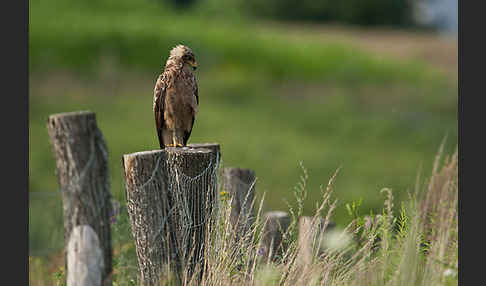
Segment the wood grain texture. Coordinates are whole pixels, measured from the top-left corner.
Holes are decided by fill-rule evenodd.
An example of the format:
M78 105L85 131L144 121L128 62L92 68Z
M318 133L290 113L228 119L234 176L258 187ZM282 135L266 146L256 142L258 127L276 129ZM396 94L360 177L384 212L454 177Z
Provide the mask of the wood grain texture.
M125 173L127 206L136 248L142 283L146 285L156 285L164 275L168 275L167 268L172 269L178 276L179 280L191 275L200 267L203 260L206 241L206 232L211 229L213 212L216 201L217 169L216 152L203 148L179 148L167 147L163 150L149 151L123 155L123 165Z
M111 234L109 217L112 210L108 166L108 150L103 136L97 125L95 113L85 111L50 115L47 124L49 136L56 162L56 171L62 195L62 199L64 219L64 239L67 246L73 228L80 225L88 225L93 229L98 237L100 245L103 251L103 262L104 268L102 272L103 285L111 285L112 259Z

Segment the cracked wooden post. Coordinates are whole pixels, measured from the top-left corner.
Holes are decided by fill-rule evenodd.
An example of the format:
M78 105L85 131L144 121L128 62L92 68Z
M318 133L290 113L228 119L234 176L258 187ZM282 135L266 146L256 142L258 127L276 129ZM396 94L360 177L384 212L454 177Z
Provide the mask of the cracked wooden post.
M81 281L81 278L73 277L78 272L69 265L81 265L68 260L73 256L68 256L68 246L71 241L71 235L75 227L85 225L94 231L97 237L102 255L103 262L99 264L101 276L95 283L90 285L111 285L112 260L111 234L109 217L112 209L108 168L108 150L102 134L98 127L94 113L86 111L56 114L49 116L47 125L49 136L56 162L56 169L59 185L61 190L64 219L64 233L67 281ZM88 285L86 284L68 284L68 286L75 285ZM81 252L85 251L77 249Z
M299 220L299 226L298 243L299 251L297 259L301 266L306 266L311 264L314 258L320 255L325 251L325 247L323 244L326 232L333 229L335 226L335 222L326 222L325 218L319 217L315 218L308 216L302 216Z
M141 281L145 285L157 285L162 281L170 279L168 275L176 274L176 278L180 281L190 279L192 274L202 270L207 232L211 230L214 209L216 202L217 167L217 151L204 148L195 148L187 147L181 148L167 147L162 150L148 151L123 155L123 162L126 184L126 194L127 206L139 264ZM198 280L198 275L193 276Z
M265 225L263 231L262 243L261 250L261 254L263 261L267 262L274 262L279 260L283 254L287 246L283 240L283 235L289 227L290 223L290 217L287 212L279 211L271 211L264 214L262 218Z
M223 169L222 178L223 190L229 194L232 199L231 204L230 222L236 234L236 240L243 238L249 230L254 221L253 207L255 191L255 173L252 169L247 169L228 167Z

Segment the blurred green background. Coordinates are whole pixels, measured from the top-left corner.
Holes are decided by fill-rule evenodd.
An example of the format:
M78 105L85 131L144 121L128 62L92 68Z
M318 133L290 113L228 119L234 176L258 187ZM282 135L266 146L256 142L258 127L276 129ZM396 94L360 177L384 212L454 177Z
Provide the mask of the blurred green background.
M457 38L417 20L412 2L395 0L354 1L256 1L188 0L184 1L128 0L30 0L29 47L29 119L29 252L31 256L45 256L57 252L63 244L62 208L55 171L55 163L48 139L46 121L49 114L82 110L94 111L109 148L109 163L113 198L123 203L125 199L121 160L123 154L158 148L152 111L153 89L157 76L161 73L170 49L181 42L192 48L200 65L196 73L199 86L200 108L189 143L216 142L222 146L223 165L254 169L257 175L257 192L259 197L266 192L264 210L288 210L287 202L295 207L293 192L301 174L300 161L309 173L308 192L304 214L311 215L320 196L320 184L325 186L336 169L341 168L334 185L334 196L339 202L334 219L339 225L350 222L344 204L362 199L361 212L378 211L384 199L379 190L385 187L392 188L398 201L413 187L420 168L423 177L428 175L440 144L447 135L446 152L452 152L457 146Z

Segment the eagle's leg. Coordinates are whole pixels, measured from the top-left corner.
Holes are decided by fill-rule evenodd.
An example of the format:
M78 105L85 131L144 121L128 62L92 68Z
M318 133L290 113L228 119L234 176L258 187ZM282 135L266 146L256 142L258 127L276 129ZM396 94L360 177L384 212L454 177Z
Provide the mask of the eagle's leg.
M175 137L176 132L174 130L173 134L172 139L173 144L171 145L175 147L176 145L177 147L176 139L176 135Z
M177 130L170 130L170 135L167 141L171 143L166 144L167 147L184 147L183 141L179 135L180 131L179 133Z
M163 142L165 147L174 147L175 145L173 141L174 133L175 133L172 129L165 127L162 132Z
M174 146L179 147L183 147L185 146L183 142L183 130L181 129L176 129L173 134L173 140Z

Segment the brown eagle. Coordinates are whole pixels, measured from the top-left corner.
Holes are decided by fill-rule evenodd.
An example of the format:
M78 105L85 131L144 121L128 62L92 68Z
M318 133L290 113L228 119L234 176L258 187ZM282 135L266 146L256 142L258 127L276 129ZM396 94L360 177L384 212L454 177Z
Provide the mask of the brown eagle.
M186 46L179 45L171 50L163 72L157 79L154 90L154 98L153 107L155 118L156 128L161 150L165 147L185 147L191 133L197 111L199 100L197 83L192 71L198 67L192 50Z

